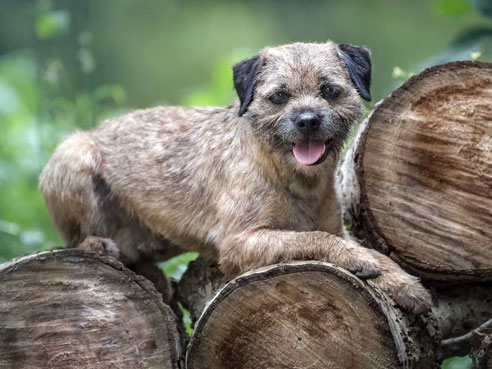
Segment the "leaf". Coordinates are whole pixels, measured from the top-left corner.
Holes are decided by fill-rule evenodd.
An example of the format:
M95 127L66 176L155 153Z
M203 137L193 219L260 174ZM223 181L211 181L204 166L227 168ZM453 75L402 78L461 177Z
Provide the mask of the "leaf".
M444 360L441 367L443 369L470 369L472 364L472 361L469 356L465 356L463 357L455 357Z
M183 314L183 318L182 320L185 327L185 329L187 333L191 338L192 335L194 330L191 326L192 321L191 323L190 312L185 308L184 308L182 304L178 302L178 305Z
M171 259L164 262L158 264L160 268L164 270L165 274L169 277L179 280L186 270L189 263L194 260L198 257L198 253L194 252L190 252L181 254Z
M45 13L39 16L37 20L35 25L36 33L39 39L44 40L54 38L54 37L68 32L70 25L70 14L68 10L58 10Z
M439 0L435 6L435 10L438 14L451 17L459 16L468 12L473 8L466 0Z

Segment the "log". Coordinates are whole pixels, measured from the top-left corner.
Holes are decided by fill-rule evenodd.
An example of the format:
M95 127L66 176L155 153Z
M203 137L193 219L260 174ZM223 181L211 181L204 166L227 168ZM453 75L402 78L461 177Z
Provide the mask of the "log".
M279 264L251 271L225 284L208 303L197 322L187 352L186 369L307 368L350 368L354 369L371 368L420 368L438 368L435 354L439 338L436 321L429 316L405 315L395 307L386 296L348 272L331 264L323 262L293 262L285 264ZM201 278L195 262L180 283L180 293L186 292L191 294L183 299L195 316L214 287L224 281L223 276L205 268ZM195 310L193 304L199 305Z
M180 340L174 315L170 308L162 302L162 297L150 282L132 272L114 259L109 257L100 257L75 249L65 249L31 255L0 266L0 368L51 368L161 368L178 369L181 358Z
M387 254L412 273L427 279L451 281L492 281L492 64L480 62L462 61L432 67L411 78L380 103L359 129L340 167L338 179L342 194L342 205L345 217L358 237L364 239L367 245Z

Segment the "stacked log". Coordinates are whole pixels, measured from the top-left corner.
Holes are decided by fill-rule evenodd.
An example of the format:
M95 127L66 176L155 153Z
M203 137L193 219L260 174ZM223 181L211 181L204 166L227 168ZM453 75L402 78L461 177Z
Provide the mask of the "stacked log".
M186 368L348 368L438 368L441 334L461 332L459 327L472 325L492 308L491 291L477 289L459 293L460 300L452 294L431 314L417 316L400 311L386 295L346 271L326 262L297 262L275 265L250 272L227 283L215 264L200 259L192 264L180 283L178 299L190 309L194 318L200 316L188 349ZM75 367L79 368L140 367L185 368L182 363L179 367L181 342L174 316L150 282L128 270L112 258L103 258L76 250L60 250L26 257L0 267L0 367L47 368ZM476 361L482 363L488 360L488 347L481 341L476 347Z
M74 249L39 253L25 257L10 263L0 266L0 368L40 369L45 368L161 368L180 369L181 349L176 320L172 310L162 302L162 297L148 280L135 274L111 257L103 258Z
M443 338L441 350L442 358L468 353L481 344L472 344L477 337L490 338L492 318L492 210L492 64L466 61L435 66L410 79L380 103L359 129L340 167L338 179L341 190L344 216L351 229L366 245L388 255L410 272L422 278L437 299L434 312L439 319Z

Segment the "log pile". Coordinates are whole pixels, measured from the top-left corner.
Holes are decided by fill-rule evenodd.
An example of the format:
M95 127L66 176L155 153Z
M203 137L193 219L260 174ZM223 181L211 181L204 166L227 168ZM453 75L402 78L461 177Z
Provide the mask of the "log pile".
M430 68L410 79L379 104L358 130L339 169L338 178L345 220L353 233L364 245L385 253L409 272L420 277L433 294L434 306L431 312L419 315L403 312L381 291L344 270L325 262L290 262L251 271L228 282L213 263L200 259L192 263L176 288L173 303L179 302L189 310L196 329L189 342L174 314L151 284L111 258L102 258L76 250L63 250L32 255L0 267L0 368L137 368L223 369L276 368L429 369L438 368L441 361L449 356L470 354L474 369L492 368L492 64L477 62L455 62Z

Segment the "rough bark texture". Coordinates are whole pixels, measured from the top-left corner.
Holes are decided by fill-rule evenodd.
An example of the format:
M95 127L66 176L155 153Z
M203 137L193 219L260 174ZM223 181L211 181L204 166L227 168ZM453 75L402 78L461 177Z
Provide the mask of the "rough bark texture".
M202 257L200 257L188 265L188 269L182 277L177 287L177 298L190 313L190 317L193 325L198 320L206 305L220 288L228 281L224 275L219 269L217 263L208 260Z
M462 281L492 280L492 64L477 62L455 62L430 68L411 78L380 103L360 128L340 168L339 175L344 211L358 235L374 247L389 255L407 269L425 278Z
M150 282L127 269L113 258L103 258L74 249L34 254L0 266L0 368L92 368L178 368L181 355L175 317L171 310L162 302L162 298Z
M434 353L439 339L436 321L428 316L405 316L389 302L385 296L344 270L327 263L317 262L293 262L286 264L280 264L250 272L235 279L225 285L208 304L196 324L195 331L188 347L187 369L252 368L382 368L436 368ZM186 289L183 285L193 285L204 276L216 275L215 280L201 291L195 288L186 290L193 296L188 301L195 317L212 289L223 282L220 276L207 270L207 263L196 263L181 284L182 292Z
M472 369L492 369L492 326L488 330L488 334L477 334L474 339L475 343L472 350L471 357L473 362Z
M435 297L435 305L432 310L438 320L438 324L442 334L441 351L440 355L443 359L453 356L462 356L468 354L476 344L474 340L477 334L484 334L488 328L492 334L492 283L483 283L485 284L469 285L465 284L457 286L458 285L441 286L434 289L433 294Z

